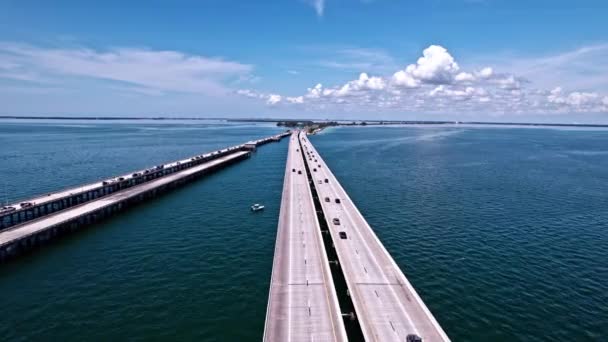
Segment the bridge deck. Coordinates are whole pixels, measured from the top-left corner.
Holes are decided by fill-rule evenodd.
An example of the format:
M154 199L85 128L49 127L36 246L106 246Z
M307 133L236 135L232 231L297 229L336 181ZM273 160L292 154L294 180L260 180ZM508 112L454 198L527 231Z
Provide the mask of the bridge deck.
M449 341L449 339L368 224L303 132L300 139L304 148L306 159L316 187L345 278L364 337L368 341L405 341L408 334L415 334L421 337L423 341ZM339 232L346 232L346 240L340 237ZM339 219L339 226L333 223L334 217ZM335 203L336 198L340 199L342 203ZM324 199L329 197L329 203Z
M297 341L346 341L346 335L327 259L308 181L296 133L290 139L276 242L264 336L264 341L282 342Z
M101 198L51 214L24 223L2 231L0 233L0 246L11 243L18 240L72 220L81 216L89 214L105 207L113 205L159 187L169 184L178 180L243 156L249 153L245 151L239 151L221 157L200 165L171 174L151 181L122 190Z

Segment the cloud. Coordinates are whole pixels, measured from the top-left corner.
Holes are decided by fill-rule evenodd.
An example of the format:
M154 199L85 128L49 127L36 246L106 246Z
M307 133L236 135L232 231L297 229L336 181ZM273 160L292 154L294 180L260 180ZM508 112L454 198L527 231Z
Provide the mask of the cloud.
M325 0L306 0L308 4L312 6L315 10L317 14L317 16L322 17L324 13L325 5Z
M408 65L404 71L413 78L425 83L437 84L450 83L460 68L445 48L437 45L431 45L423 51L423 56L418 59L417 63Z
M282 96L277 94L270 94L267 99L267 104L272 105L274 105L282 101Z
M83 78L124 83L136 86L140 89L148 88L157 91L198 93L203 94L220 94L230 92L223 83L230 80L237 80L248 76L252 70L252 66L222 59L182 53L175 51L134 48L116 48L101 51L87 48L62 49L37 47L30 45L0 42L0 78L30 81L62 83L67 78Z
M302 95L289 97L272 94L255 93L255 97L263 99L274 106L297 104L311 110L376 111L380 109L385 110L438 113L450 113L481 112L502 114L521 113L608 112L608 96L603 96L596 92L576 91L565 92L560 88L556 88L551 91L529 87L531 82L521 76L505 72L498 72L488 66L469 71L462 69L447 49L438 45L432 45L422 51L422 55L417 61L387 76L372 76L365 72L360 73L358 78L336 86L326 87L319 83L309 89Z
M596 108L603 106L608 107L608 97L601 98L599 94L590 92L573 92L567 93L563 91L561 87L557 87L550 91L547 99L550 103L555 104L561 107L565 107L574 108L580 111L581 110Z
M497 68L533 81L536 86L550 89L566 81L569 88L590 91L597 90L608 91L608 47L608 43L600 43L551 54L547 54L539 56L529 56L512 53L501 53L488 56L472 56L472 61L476 63L493 65Z

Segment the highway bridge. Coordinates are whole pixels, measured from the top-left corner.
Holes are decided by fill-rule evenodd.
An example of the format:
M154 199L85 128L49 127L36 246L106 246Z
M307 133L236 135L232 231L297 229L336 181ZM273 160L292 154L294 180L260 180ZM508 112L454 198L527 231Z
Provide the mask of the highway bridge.
M288 161L281 214L284 214L283 205L289 204L293 200L290 194L295 191L302 196L308 197L308 191L313 191L317 194L321 212L331 236L332 246L337 254L339 267L335 276L343 277L347 286L348 295L356 311L350 315L342 307L341 312L345 319L355 318L365 341L450 341L447 336L422 300L388 252L319 154L302 131L298 135L298 144L293 143L293 136L290 144ZM305 321L310 325L316 322L317 326L308 326L304 333L294 330L293 316L287 319L277 320L272 308L289 306L288 301L306 302L307 294L295 291L288 297L275 295L275 272L295 272L300 263L277 265L277 260L293 257L292 250L301 247L294 243L286 242L282 235L293 227L284 221L279 221L277 243L268 308L265 341L341 341L342 335L316 335L316 331L328 331L327 321L322 323L315 320ZM318 216L313 215L299 216L298 225L319 228ZM308 176L308 189L303 189L301 185L294 189L294 184L289 179L293 177L298 178L300 170ZM294 161L293 149L297 149L307 166L303 169L299 166L299 161ZM269 325L276 331L289 331L282 334L268 334ZM333 293L327 289L328 298L332 299ZM335 313L329 312L330 317L336 317ZM328 254L319 253L320 258ZM338 325L333 324L334 332ZM328 260L316 261L323 263ZM303 218L309 222L302 222Z
M4 207L0 214L0 262L13 258L37 247L56 237L72 232L83 226L93 223L124 209L131 205L154 197L166 191L238 161L247 158L256 147L274 141L278 141L290 133L280 134L188 158L159 165L78 187L40 196Z
M290 137L279 218L264 337L264 341L347 341L346 333L320 229L300 147L297 132Z

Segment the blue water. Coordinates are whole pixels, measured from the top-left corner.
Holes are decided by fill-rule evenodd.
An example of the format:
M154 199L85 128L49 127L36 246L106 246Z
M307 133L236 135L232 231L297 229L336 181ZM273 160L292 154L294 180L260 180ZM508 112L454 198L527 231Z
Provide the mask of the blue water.
M310 138L451 338L456 341L506 341L605 340L608 335L608 164L608 130L487 127L400 127L334 128ZM0 336L9 341L158 340L257 341L262 337L287 145L286 141L262 146L253 157L60 241L35 253L0 267L3 317L0 321ZM16 200L273 134L280 131L271 125L237 125L214 122L140 122L0 121L0 196ZM256 202L266 204L265 212L252 214L247 207Z

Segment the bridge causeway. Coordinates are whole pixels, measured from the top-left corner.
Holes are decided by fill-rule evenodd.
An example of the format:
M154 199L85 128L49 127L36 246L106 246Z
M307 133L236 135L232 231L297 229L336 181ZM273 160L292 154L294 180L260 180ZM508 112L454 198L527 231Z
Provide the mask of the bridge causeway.
M56 237L76 230L80 227L93 223L137 203L156 196L166 191L195 179L203 175L247 158L255 147L278 140L290 134L288 132L243 144L138 171L125 175L39 197L6 207L0 216L0 262L10 259L36 247Z
M263 341L347 341L346 334L318 221L297 136L295 132L290 138L278 226L264 335Z

